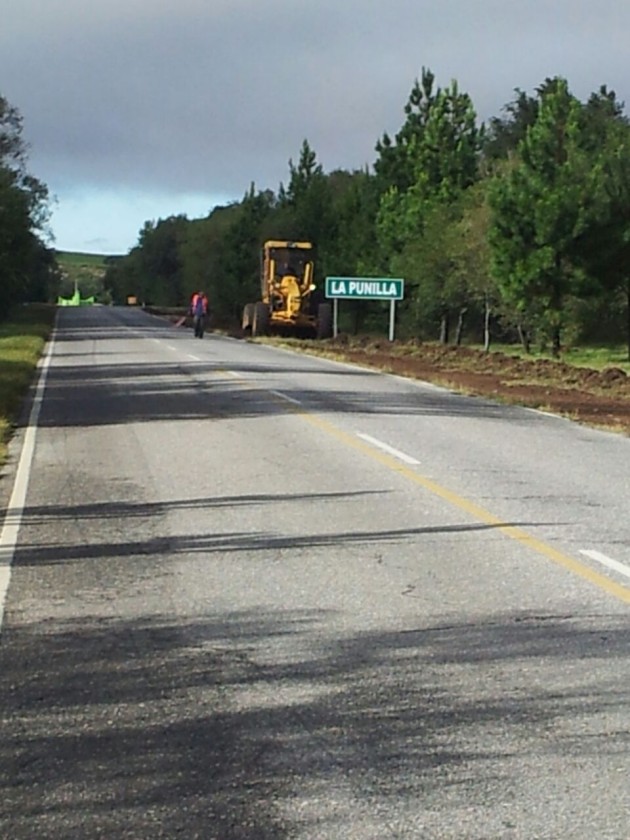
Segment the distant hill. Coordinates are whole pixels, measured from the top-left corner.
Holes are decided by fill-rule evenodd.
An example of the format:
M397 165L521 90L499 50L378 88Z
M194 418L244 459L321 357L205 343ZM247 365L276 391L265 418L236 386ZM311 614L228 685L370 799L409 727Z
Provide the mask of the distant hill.
M82 297L94 296L101 301L106 296L103 281L107 268L121 257L117 256L88 253L61 251L56 251L55 255L63 277L61 289L61 294L68 297L72 295L76 287L79 289Z
M69 266L96 266L107 265L122 258L123 255L107 255L79 252L57 251L55 253L58 262L62 267Z

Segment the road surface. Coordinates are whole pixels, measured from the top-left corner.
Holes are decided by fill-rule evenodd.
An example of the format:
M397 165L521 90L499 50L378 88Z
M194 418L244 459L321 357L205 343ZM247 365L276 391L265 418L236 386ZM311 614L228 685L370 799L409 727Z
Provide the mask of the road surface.
M17 840L37 838L375 838L525 838L625 840L630 836L630 516L630 440L528 410L504 406L351 366L210 334L201 340L135 308L62 308L29 419L17 437L3 487L9 509L2 534L0 676L2 710L0 836Z

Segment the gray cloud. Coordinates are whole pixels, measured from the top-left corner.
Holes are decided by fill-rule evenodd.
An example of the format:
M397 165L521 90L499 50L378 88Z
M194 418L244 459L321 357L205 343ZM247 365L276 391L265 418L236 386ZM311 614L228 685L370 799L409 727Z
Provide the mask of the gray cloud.
M547 76L564 75L581 98L606 82L624 100L628 94L627 45L630 41L630 5L619 0L569 0L514 2L507 0L305 0L178 0L22 0L4 13L0 35L0 91L23 113L34 173L60 191L80 186L230 195L239 199L253 179L259 187L275 188L288 177L288 159L297 157L303 138L308 138L325 169L361 167L374 161L374 145L384 131L395 132L403 122L403 105L422 66L430 67L443 87L453 78L471 95L481 119L498 114L517 86L530 91Z

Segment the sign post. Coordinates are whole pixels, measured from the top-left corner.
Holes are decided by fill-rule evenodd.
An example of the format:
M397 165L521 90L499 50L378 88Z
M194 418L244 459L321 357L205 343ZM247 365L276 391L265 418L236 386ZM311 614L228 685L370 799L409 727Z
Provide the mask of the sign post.
M389 340L394 341L395 311L395 304L397 300L402 300L404 296L404 280L399 278L369 278L347 277L325 277L325 297L333 300L333 336L337 337L338 325L338 299L390 300Z

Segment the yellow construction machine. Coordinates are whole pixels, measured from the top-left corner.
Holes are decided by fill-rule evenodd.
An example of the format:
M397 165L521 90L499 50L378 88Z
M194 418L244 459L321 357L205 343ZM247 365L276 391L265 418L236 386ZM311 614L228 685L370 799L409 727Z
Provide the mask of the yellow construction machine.
M269 240L264 243L261 256L261 301L246 304L243 311L242 326L244 334L256 337L272 334L283 334L298 337L329 338L332 334L332 306L317 295L313 280L314 264L312 243L301 241Z

